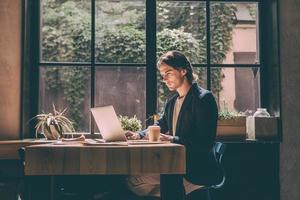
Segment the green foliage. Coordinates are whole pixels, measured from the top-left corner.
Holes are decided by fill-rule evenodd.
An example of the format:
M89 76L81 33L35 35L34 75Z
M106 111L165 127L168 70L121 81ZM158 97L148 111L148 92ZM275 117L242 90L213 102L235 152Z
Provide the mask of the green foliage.
M87 87L90 73L88 68L78 67L65 68L59 67L54 67L47 69L45 75L46 89L49 91L62 91L64 99L68 104L70 109L69 110L69 114L74 121L74 126L77 130L83 127L83 120L82 108L84 104L85 91L87 90Z
M211 53L212 59L211 63L214 63L221 64L226 56L226 53L230 50L232 39L232 31L235 25L235 17L236 7L234 4L224 3L214 3L216 4L212 4L211 9L212 16L211 21Z
M183 31L188 32L193 34L196 39L205 40L206 34L205 25L206 27L206 10L205 12L206 7L205 3L197 2L189 2L179 1L175 2L159 1L157 4L157 13L158 17L157 22L158 20L157 26L158 32L166 28L171 29L183 29ZM205 45L203 42L203 48Z
M247 4L246 6L249 11L250 15L254 21L255 20L256 20L257 6L257 4L255 3L251 4Z
M85 5L79 1L61 1L50 0L44 1L43 12L42 43L42 60L53 62L56 61L63 61L82 62L90 60L90 37L91 33L90 22L90 16L88 12L84 12L80 7ZM82 114L85 92L87 88L89 77L89 69L81 67L52 67L46 69L45 77L46 89L53 92L62 90L64 99L69 107L69 114L75 122L74 127L79 130L83 125L83 114Z
M129 27L140 30L145 30L145 5L143 1L101 1L101 3L97 2L96 5L96 19L102 19L100 20L96 20L97 26L98 27L102 26L103 28L112 30L117 31L124 28ZM96 35L102 32L96 32Z
M162 32L158 32L158 55L169 50L179 50L184 52L189 57L191 62L205 64L207 63L206 56L206 13L205 11L206 7L204 3L194 2L158 2L158 30ZM221 64L226 57L226 53L230 50L232 37L232 33L235 23L235 19L236 5L228 3L218 3L211 3L211 17L210 21L211 25L211 63L216 63ZM221 68L214 68L211 72L211 89L218 99L219 94L222 89L221 83L224 77ZM163 86L159 82L159 102L161 106L163 102L166 98L167 88ZM198 83L202 86L207 79L204 76L205 70L201 68L198 69L194 68L195 72L199 77ZM162 40L163 48L159 48L161 47L159 35L164 33L166 35L166 39ZM166 30L175 29L176 27L177 31L169 32ZM192 45L185 44L185 42L189 42L192 41ZM182 39L182 34L185 36ZM186 37L188 33L190 36Z
M124 130L136 132L141 130L142 128L142 124L141 120L137 119L136 115L133 115L135 116L131 118L127 116L123 116L121 115L120 114L119 119L121 123L122 129Z
M218 119L221 120L232 119L238 116L245 116L245 113L242 112L230 111L227 106L225 102L224 101L224 106L223 110L218 113Z
M145 63L145 31L140 31L131 27L126 27L116 31L110 29L102 30L102 34L97 38L98 43L96 43L96 58L97 62L112 63Z
M198 61L200 60L198 59L205 59L198 56L201 55L201 48L197 39L195 39L191 33L184 32L183 29L175 30L177 29L171 30L166 28L157 34L157 57L161 56L164 53L171 50L176 50L184 52L186 56L190 59L191 62ZM169 94L167 87L163 83L161 79L161 77L157 71L158 83L157 81L158 87L158 102L160 106L161 107L168 98L168 92ZM199 68L198 71L198 75L202 77L202 73L204 73L204 68Z
M238 116L238 113L234 111L224 110L222 111L220 111L219 114L218 119L221 120L232 119L237 116Z
M85 13L80 7L82 3L73 1L67 1L61 4L62 5L53 3L54 1L49 0L44 2L43 11L42 41L42 59L46 61L63 61L82 62L90 60L90 45L91 47L90 39L91 31L90 18L90 14L86 9Z
M168 29L166 28L157 34L157 53L158 57L160 56L167 51L173 50L177 49L176 50L184 52L186 56L188 56L191 61L194 62L200 62L204 60L204 56L200 57L198 56L201 55L201 49L202 51L199 41L190 33L184 32L184 30L182 29Z
M90 61L91 55L90 49L91 45L91 27L90 6L89 1L73 0L75 1L59 0L43 0L42 53L42 59L45 61L55 62L55 61L86 62ZM137 7L136 3L124 2L117 3L104 1L100 3L96 3L97 8L96 17L96 33L95 56L97 62L112 63L145 63L145 8ZM157 57L169 50L178 50L184 52L190 59L192 63L197 63L206 64L206 33L205 26L206 22L205 9L205 4L201 3L200 7L195 6L198 2L158 2L157 51ZM46 89L49 91L63 92L65 101L68 105L70 111L69 113L76 123L75 127L80 129L84 120L82 114L89 77L89 68L85 67L70 67L66 68L58 67L50 67L46 69L45 77ZM211 9L212 16L211 17L211 52L212 58L211 63L222 63L226 54L230 49L232 32L234 25L234 14L236 10L234 4L214 3ZM214 69L211 74L212 80L212 91L217 95L222 89L221 83L223 76L221 69ZM166 87L158 81L159 102L162 104L167 97L168 91ZM199 77L199 82L202 86L206 81L206 70L203 68L194 68Z

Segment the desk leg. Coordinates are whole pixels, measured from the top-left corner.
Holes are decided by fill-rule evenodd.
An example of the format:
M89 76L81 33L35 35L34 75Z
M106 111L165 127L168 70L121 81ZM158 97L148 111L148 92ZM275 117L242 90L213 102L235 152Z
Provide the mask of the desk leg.
M161 199L164 200L184 200L185 198L185 191L183 183L183 175L173 174L163 174L161 175L160 176L160 183Z

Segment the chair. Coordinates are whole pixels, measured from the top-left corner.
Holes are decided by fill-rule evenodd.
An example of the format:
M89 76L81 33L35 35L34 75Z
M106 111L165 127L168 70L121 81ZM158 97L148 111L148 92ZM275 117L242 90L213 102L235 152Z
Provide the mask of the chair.
M226 146L226 144L220 142L216 142L213 149L214 151L215 157L216 155L217 162L221 170L222 178L222 180L218 184L210 186L212 189L216 189L220 188L224 185L226 178L226 174L222 161L223 156L225 152Z
M196 197L201 196L202 198L206 198L208 200L213 200L211 195L211 191L214 190L221 188L224 184L226 179L226 175L225 170L223 166L222 159L226 148L226 144L220 142L216 142L213 147L213 153L215 157L221 173L222 178L221 178L220 182L214 185L210 185L202 187L197 190L196 190L191 193L198 193ZM189 198L193 199L195 198L191 197ZM200 195L198 194L203 193Z

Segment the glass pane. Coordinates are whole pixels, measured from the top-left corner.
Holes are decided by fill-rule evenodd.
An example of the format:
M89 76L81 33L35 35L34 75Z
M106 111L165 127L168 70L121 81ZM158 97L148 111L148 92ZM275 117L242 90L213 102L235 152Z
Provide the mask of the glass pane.
M48 113L53 112L52 105L54 104L57 110L62 110L67 107L67 115L74 123L76 133L77 132L90 132L90 67L78 67L73 66L71 67L40 67L39 94L39 112L43 112Z
M207 69L204 67L194 67L193 69L194 73L198 76L198 78L197 82L200 87L207 89Z
M157 111L158 113L162 113L164 109L164 107L167 101L168 100L176 93L174 92L170 92L168 88L166 87L165 83L162 82L162 79L159 73L157 72L158 81L157 88L157 98L158 96L157 103ZM207 88L207 72L206 68L202 67L195 67L193 68L195 75L199 76L198 77L198 80L196 81L199 85L199 86L203 88Z
M211 10L211 63L216 64L254 64L259 63L258 34L258 3L225 3L220 2L216 3L211 3Z
M146 105L146 67L116 67L104 68L106 67L97 67L96 70L95 93L95 106L113 105L116 111L117 115L125 115L131 117L135 115L142 121L144 127L145 127Z
M227 109L231 111L243 112L248 110L248 112L255 111L260 105L260 73L259 68L246 68L212 68L211 73L211 81L212 90L217 100L219 106L219 110Z
M167 51L172 50L176 50L181 51L188 56L192 63L206 63L206 23L205 2L185 1L174 1L170 2L164 1L157 1L157 51L158 57Z
M110 1L98 0L96 3L96 28L95 51L96 62L105 63L145 63L145 51L146 47L145 40L145 0L117 1Z
M69 0L63 1L43 0L41 4L41 53L40 53L42 61L47 61L51 62L55 61L62 62L77 62L90 61L91 55L90 51L91 47L91 17L90 0Z

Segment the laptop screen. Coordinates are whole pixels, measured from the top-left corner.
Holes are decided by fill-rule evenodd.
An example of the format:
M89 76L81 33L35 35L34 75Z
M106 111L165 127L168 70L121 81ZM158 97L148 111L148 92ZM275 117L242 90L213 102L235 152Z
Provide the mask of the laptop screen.
M91 111L98 128L104 140L108 142L121 141L125 141L127 140L123 130L121 126L120 122L112 105L107 106L91 108Z

